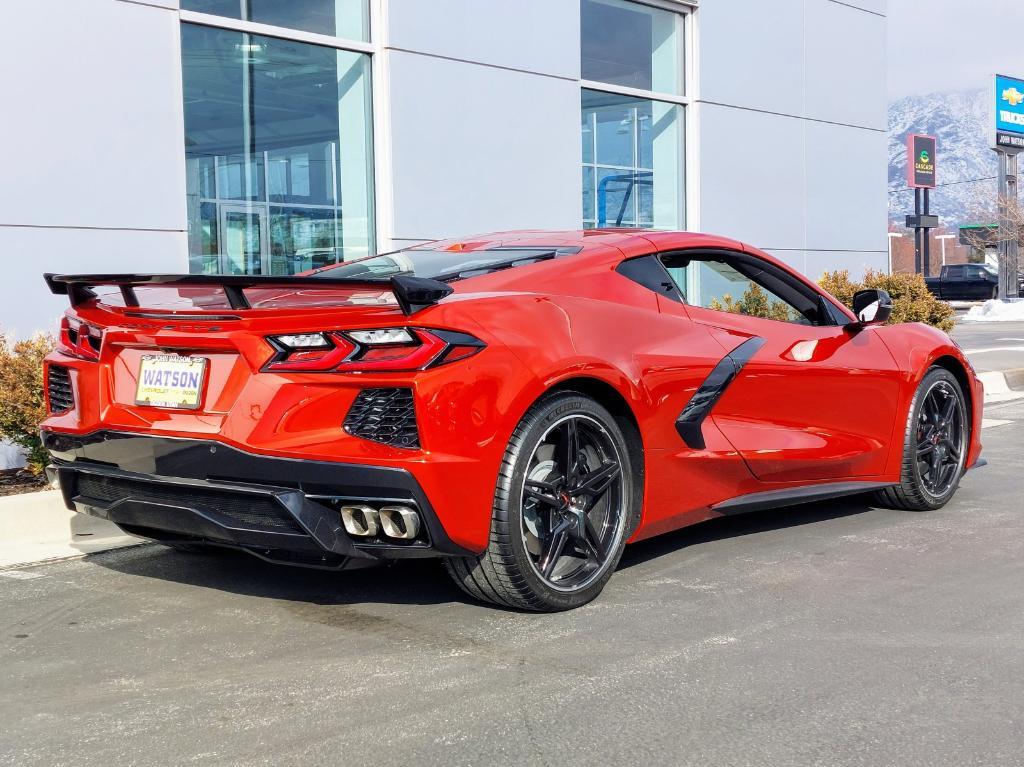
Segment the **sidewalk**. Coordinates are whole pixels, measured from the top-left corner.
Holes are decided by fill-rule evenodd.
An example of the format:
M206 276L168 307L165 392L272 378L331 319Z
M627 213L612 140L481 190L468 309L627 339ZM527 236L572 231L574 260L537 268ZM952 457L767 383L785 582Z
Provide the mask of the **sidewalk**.
M141 543L141 539L126 535L110 522L67 510L58 491L52 490L0 497L0 570L55 559L71 558L109 549Z

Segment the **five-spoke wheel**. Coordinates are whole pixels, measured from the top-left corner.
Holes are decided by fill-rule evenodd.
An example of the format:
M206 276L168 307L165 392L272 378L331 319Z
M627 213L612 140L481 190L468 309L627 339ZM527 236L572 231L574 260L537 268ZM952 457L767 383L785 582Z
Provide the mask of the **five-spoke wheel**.
M919 385L909 412L903 448L903 458L900 484L887 488L879 493L879 498L885 505L912 510L928 510L940 508L953 496L965 469L970 432L970 420L963 390L955 375L942 367L933 367L927 373Z
M480 557L447 559L446 566L459 585L476 598L518 608L542 611L563 610L581 606L598 595L617 564L639 510L642 475L636 474L636 452L631 450L625 434L635 435L635 426L627 420L615 417L594 400L577 392L565 391L546 395L527 412L512 436L497 480L489 547Z

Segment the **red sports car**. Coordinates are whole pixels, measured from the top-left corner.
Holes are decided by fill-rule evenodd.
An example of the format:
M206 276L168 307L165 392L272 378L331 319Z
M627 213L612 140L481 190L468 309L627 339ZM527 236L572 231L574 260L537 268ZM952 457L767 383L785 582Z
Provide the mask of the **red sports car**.
M561 611L594 600L615 568L625 544L718 516L871 492L885 505L916 510L937 509L951 498L965 469L979 464L983 388L963 353L944 333L920 324L884 325L892 306L884 291L863 291L854 298L855 313L774 258L734 240L689 233L597 230L582 232L510 232L426 245L289 277L222 275L45 275L52 291L70 297L59 349L45 364L49 414L41 430L69 509L112 520L126 531L180 548L230 546L274 562L336 569L395 557L441 557L456 582L475 598L526 610Z

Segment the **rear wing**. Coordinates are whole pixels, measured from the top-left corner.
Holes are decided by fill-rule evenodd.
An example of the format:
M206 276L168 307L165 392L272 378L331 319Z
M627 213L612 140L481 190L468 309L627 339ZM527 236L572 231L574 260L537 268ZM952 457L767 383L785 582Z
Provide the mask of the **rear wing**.
M99 274L69 275L46 273L44 279L51 292L57 295L68 295L72 308L97 297L92 288L100 286L119 287L126 307L140 307L135 288L149 286L172 287L213 287L222 289L232 309L243 310L252 308L244 291L248 288L293 287L307 289L327 289L347 287L364 287L391 290L404 314L410 315L437 303L453 291L452 286L440 281L404 275L381 279L363 278L337 278L314 276L213 275L147 274Z

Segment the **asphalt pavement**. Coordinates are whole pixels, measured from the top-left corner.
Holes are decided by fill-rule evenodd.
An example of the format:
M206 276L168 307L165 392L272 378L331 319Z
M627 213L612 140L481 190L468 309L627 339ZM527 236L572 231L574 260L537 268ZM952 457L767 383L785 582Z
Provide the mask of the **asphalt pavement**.
M951 335L967 353L978 372L1020 370L1024 373L1024 322L1006 322L966 323L960 322Z
M860 498L718 520L631 546L604 594L585 609L554 615L520 614L473 603L463 598L434 562L403 562L391 568L335 574L276 567L242 555L193 556L150 545L107 552L72 561L0 571L0 765L143 765L456 764L905 765L1019 765L1024 746L1024 516L1020 507L1024 400L991 407L983 437L989 466L969 473L954 501L936 513L909 513L876 508Z
M470 602L450 583L436 562L402 562L392 567L339 574L282 568L238 554L190 555L148 545L93 554L81 559L0 570L0 765L163 765L436 764L923 765L1020 764L1024 746L1024 520L1020 504L1024 440L1024 399L987 407L983 438L988 466L968 474L953 502L934 514L876 509L867 498L821 503L718 520L631 546L602 597L584 609L555 615L520 614ZM981 371L1024 367L1024 322L958 326L954 335Z

